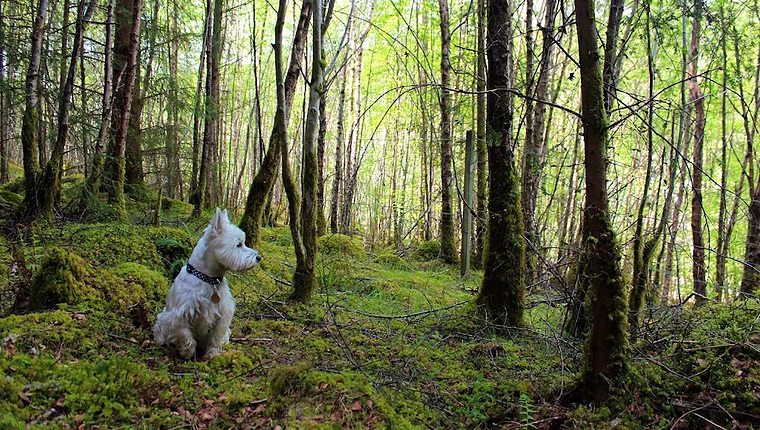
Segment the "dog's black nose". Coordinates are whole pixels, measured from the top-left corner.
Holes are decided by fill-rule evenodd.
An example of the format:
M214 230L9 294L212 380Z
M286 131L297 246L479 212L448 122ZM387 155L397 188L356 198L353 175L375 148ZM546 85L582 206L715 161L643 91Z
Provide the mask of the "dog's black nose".
M255 259L256 259L257 262L260 262L262 258L260 255L257 255Z

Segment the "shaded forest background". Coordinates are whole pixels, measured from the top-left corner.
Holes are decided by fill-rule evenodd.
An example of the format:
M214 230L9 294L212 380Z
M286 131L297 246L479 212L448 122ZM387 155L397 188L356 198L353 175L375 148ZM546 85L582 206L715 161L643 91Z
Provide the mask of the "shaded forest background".
M623 248L625 273L643 272L653 286L647 295L649 301L681 301L692 292L694 282L708 286L699 293L716 300L734 298L741 288L746 258L758 235L748 231L757 176L754 142L757 114L757 4L636 2L622 9L619 45L612 69L614 88L608 88L610 111L609 173L610 216ZM478 129L478 95L485 91L483 69L478 70L478 4L455 2L449 6L450 58L441 63L441 10L435 2L358 2L335 2L331 26L324 31L324 114L319 132L319 209L325 221L320 231L361 233L369 246L393 245L400 251L412 244L440 237L442 206L441 141L451 141L451 214L461 226L466 131ZM148 1L142 5L133 99L122 153L128 194L139 195L145 186L172 198L201 202L203 207L222 206L242 212L250 186L264 160L276 113L273 44L276 9L261 2L206 4ZM124 21L134 2L51 2L42 23L39 73L30 78L30 35L40 3L2 1L0 7L0 182L18 181L22 159L22 128L28 84L37 85L34 155L40 176L49 160L60 156L60 177L96 177L105 157L105 189L109 189L111 151L123 102L125 70L117 49L128 49L129 36L108 34L108 21ZM558 281L577 256L584 196L577 49L572 3L528 2L513 5L514 146L521 176L526 237L530 239L529 284L534 287ZM288 132L294 178L300 177L302 141L306 122L311 54L294 49L297 73ZM486 165L482 146L476 157L476 199L467 209L474 211L473 263L479 265L485 223ZM279 179L265 205L264 225L288 222L287 199ZM287 55L302 4L291 5L283 28ZM652 239L645 268L636 267L644 243ZM75 215L77 208L56 207L56 213ZM451 74L442 85L442 63ZM704 261L693 262L693 252L702 252ZM208 75L213 56L219 70Z

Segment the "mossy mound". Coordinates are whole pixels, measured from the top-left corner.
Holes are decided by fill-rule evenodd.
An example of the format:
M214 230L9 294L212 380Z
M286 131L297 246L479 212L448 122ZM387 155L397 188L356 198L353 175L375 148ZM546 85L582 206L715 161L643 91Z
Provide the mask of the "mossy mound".
M78 256L59 247L53 247L47 253L33 277L29 292L29 308L34 309L48 308L61 303L72 304L78 304L84 302L96 302L102 299L101 293L92 286L94 267Z
M273 407L267 412L271 417L284 424L286 428L292 426L300 428L411 428L411 424L404 418L397 415L393 408L389 406L384 396L378 395L378 391L373 388L365 376L348 372L337 374L315 370L309 363L279 366L270 371L269 382L269 405ZM324 410L323 414L313 415L313 410Z
M136 300L144 299L150 301L160 302L165 296L169 287L169 282L163 274L136 263L123 263L112 270L112 273L119 278L124 280L125 286L125 291L130 292L129 296Z
M192 250L193 243L186 231L176 228L162 227L135 226L119 223L85 225L81 224L72 224L67 226L60 232L56 232L57 237L52 238L52 242L65 248L76 247L77 254L96 265L107 267L113 267L123 263L130 262L138 263L156 271L169 271L173 262L179 259L188 258Z
M377 254L374 259L374 262L380 264L394 268L408 268L408 264L404 259L394 252L389 250L384 250Z
M320 252L324 254L346 256L356 259L362 259L366 257L366 254L360 237L354 236L349 236L341 234L331 234L320 237L318 240L318 247Z
M104 269L86 262L82 257L58 247L52 247L45 256L33 277L29 292L29 309L50 308L60 304L75 305L86 304L97 309L106 305L115 305L119 307L130 306L143 300L160 301L167 290L168 281L162 274L136 263L123 263L112 269Z
M22 195L14 192L3 189L0 189L0 211L7 213L13 212L20 208L23 201Z
M412 259L420 261L430 261L435 260L439 258L441 254L441 243L437 240L431 240L429 241L425 241L419 244L418 246L412 254Z

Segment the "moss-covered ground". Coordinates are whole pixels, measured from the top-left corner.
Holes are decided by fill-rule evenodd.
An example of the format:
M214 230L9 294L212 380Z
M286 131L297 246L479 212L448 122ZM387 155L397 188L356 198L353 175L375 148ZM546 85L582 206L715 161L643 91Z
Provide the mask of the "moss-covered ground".
M48 226L17 226L0 241L0 429L47 428L234 428L353 429L599 428L760 428L760 307L753 298L699 309L661 308L648 312L638 333L632 335L631 372L613 388L613 396L605 406L583 405L561 406L558 400L572 385L579 371L581 342L561 333L565 310L547 294L528 296L525 328L499 331L480 318L472 304L481 276L459 277L457 267L446 266L422 251L407 260L387 250L363 250L361 239L337 236L323 238L319 269L320 289L308 306L287 303L294 262L288 228L265 229L261 243L262 265L252 271L228 276L237 304L230 343L223 354L209 361L184 361L170 350L153 344L151 327L171 280L199 236L206 220L188 220L189 208L175 201L161 218L167 227L149 227L150 215L124 222L70 223ZM19 290L27 296L14 311Z

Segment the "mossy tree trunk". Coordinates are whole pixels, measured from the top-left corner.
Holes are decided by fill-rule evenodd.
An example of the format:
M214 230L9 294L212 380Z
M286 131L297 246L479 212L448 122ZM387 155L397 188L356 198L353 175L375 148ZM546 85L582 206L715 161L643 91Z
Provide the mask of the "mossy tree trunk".
M37 191L38 179L41 173L38 155L39 127L40 108L39 103L39 78L43 36L48 4L48 0L39 0L36 10L36 14L31 37L31 48L29 64L27 70L25 84L25 108L22 123L21 137L23 157L24 179L25 196L23 205L28 215L34 215L38 212L39 204Z
M487 54L489 62L487 84L488 88L487 105L487 138L489 175L488 220L483 278L477 301L488 312L496 323L511 326L518 326L522 324L524 309L525 245L518 176L515 161L514 147L515 141L512 135L513 111L512 95L508 92L512 85L511 79L512 65L512 41L511 10L508 2L490 0L488 4L488 25Z
M222 50L222 16L224 5L222 0L216 0L207 5L212 8L206 11L211 17L211 36L207 41L206 49L207 53L206 76L203 137L198 174L198 185L195 192L193 215L198 217L202 210L219 203L218 198L221 194L216 172L218 162L219 130L221 112L220 93L220 70Z
M454 211L452 202L453 164L450 81L451 69L450 51L451 37L449 26L449 10L447 0L438 0L440 15L441 47L441 83L440 96L441 126L440 130L441 136L440 146L441 178L441 210L440 229L441 257L444 262L451 264L456 264L458 260L455 244Z
M8 49L9 38L6 32L6 14L7 6L0 9L0 184L6 184L9 180L8 144L10 143L10 129L11 111L10 107L12 96L8 80L11 75L9 66L6 60Z
M124 204L125 162L126 140L136 75L140 31L140 23L142 8L142 0L118 0L115 9L115 33L113 62L115 75L120 76L115 87L114 107L111 124L111 135L108 141L108 148L104 171L104 185L108 193L109 200L114 206L118 213L123 214L125 210Z
M485 50L486 0L478 0L477 5L478 20L477 25L477 66L476 87L477 91L476 102L476 206L477 218L475 224L475 245L473 250L472 265L474 269L482 269L484 257L484 244L486 225L485 221L487 214L487 195L488 189L487 162L488 154L486 140L486 54Z
M689 105L694 105L695 118L693 133L693 170L691 174L692 178L691 220L692 238L692 271L695 295L697 304L703 302L707 294L706 285L705 250L702 223L703 202L702 191L703 159L703 148L706 120L704 102L704 95L697 81L697 60L699 52L701 7L703 0L695 0L694 6L690 52L690 62L688 67Z
M607 150L609 135L600 55L593 0L575 0L577 24L581 86L582 119L585 154L586 185L585 226L587 233L583 245L585 256L585 274L589 282L589 290L586 296L586 308L590 318L591 326L585 346L586 365L579 386L584 398L602 402L608 397L610 386L627 369L629 349L627 333L628 325L628 306L626 290L620 265L621 254L610 222L607 186Z
M75 73L83 45L85 23L92 17L97 0L90 0L86 7L84 3L79 3L77 14L76 26L70 61L62 94L59 103L57 137L38 189L39 200L38 213L47 219L52 220L54 207L60 202L61 190L61 172L64 152L68 135L69 127L70 106L73 95L74 87Z
M282 142L279 127L282 122L287 126L289 120L292 102L295 94L296 85L301 74L301 68L300 64L305 48L312 6L311 0L307 0L303 2L291 49L290 61L283 85L283 106L278 108L276 112L272 132L269 139L268 148L259 170L250 185L242 218L239 225L246 232L248 245L255 246L260 243L261 230L267 199L271 192L279 170L278 163L281 159Z
M104 150L108 136L109 125L111 120L113 106L112 101L113 76L112 55L115 0L109 0L106 14L105 31L103 84L103 93L101 101L102 110L98 136L95 145L90 173L86 179L81 198L84 203L92 196L96 196L100 192L100 188L103 175L104 157Z
M317 249L317 214L318 208L317 199L318 177L317 144L320 122L323 85L322 30L323 4L320 0L313 3L312 14L312 61L311 79L309 85L309 98L303 144L303 167L301 180L302 186L300 224L300 229L304 251L301 259L297 260L293 281L293 291L290 296L291 301L305 302L309 300L317 286L315 269Z
M536 70L532 67L526 67L526 81L528 85L528 94L533 96L536 100L535 107L530 100L526 101L526 114L525 148L523 152L521 184L522 188L521 200L526 238L531 241L533 248L526 256L526 279L529 284L536 280L538 273L538 260L536 252L540 252L540 240L535 219L535 215L539 189L543 173L547 150L545 137L548 123L545 121L547 109L545 102L549 95L549 83L553 68L552 60L555 43L554 21L556 12L556 0L547 0L546 5L544 24L541 28L543 33L541 56L537 71L537 78L534 89L532 82ZM528 58L532 59L535 54L533 46L535 42L530 35L532 30L526 29L526 45L528 49ZM526 18L526 25L532 26L532 19Z

